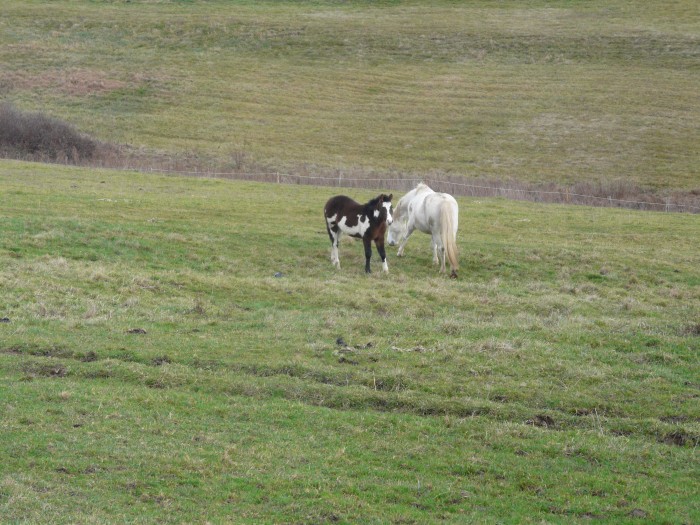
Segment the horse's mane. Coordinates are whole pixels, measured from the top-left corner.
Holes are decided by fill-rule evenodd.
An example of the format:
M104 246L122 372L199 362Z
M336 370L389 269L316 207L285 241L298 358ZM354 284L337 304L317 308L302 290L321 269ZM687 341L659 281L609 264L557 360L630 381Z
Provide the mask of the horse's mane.
M384 195L380 195L380 196L374 198L365 204L365 207L372 208L376 207L377 204L382 200L383 196Z
M414 197L416 193L417 194L423 191L428 190L432 190L428 185L421 181L422 182L417 183L414 189L399 199L394 210L393 215L395 221L401 218L405 200L407 201ZM410 198L406 198L412 193L414 194Z
M403 198L402 196L397 203L393 213L394 220L398 220L400 217L403 206Z

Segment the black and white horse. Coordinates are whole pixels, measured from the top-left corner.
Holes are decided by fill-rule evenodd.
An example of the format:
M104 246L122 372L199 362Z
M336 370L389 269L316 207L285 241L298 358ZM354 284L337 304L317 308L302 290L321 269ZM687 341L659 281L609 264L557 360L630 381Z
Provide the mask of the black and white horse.
M371 243L373 240L381 258L384 272L388 272L388 267L384 245L384 239L387 226L392 223L392 207L391 202L393 195L382 194L364 204L360 204L348 197L343 195L336 196L329 199L324 208L324 214L328 233L332 244L331 255L331 261L339 270L340 264L338 250L338 245L341 235L345 234L363 240L366 260L365 271L370 274Z

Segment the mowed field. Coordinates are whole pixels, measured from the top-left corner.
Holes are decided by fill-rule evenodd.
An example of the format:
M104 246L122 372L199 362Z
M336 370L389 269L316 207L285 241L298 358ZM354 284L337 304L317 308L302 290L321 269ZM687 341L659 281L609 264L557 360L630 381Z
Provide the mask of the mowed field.
M697 1L631 2L626 0L418 2L135 1L124 2L5 0L0 19L0 95L23 110L40 111L67 120L98 139L170 155L193 155L220 166L258 163L281 171L359 170L371 173L397 172L563 184L583 182L632 184L657 191L699 190L700 98L700 8Z
M3 523L575 523L696 523L700 521L698 444L700 440L700 263L697 246L700 216L460 198L460 279L451 281L432 268L428 236L416 233L401 260L389 251L390 273L364 274L362 244L347 239L340 247L342 270L332 268L321 208L334 189L148 175L4 161L0 165L0 518ZM353 189L353 198L370 200L374 193Z

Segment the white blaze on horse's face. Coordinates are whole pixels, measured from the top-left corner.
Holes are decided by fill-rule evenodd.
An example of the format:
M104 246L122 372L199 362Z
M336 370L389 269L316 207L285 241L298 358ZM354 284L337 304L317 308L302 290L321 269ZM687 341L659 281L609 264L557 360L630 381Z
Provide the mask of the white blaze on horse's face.
M392 206L390 201L388 202L384 202L383 205L385 207L387 215L386 222L387 225L391 225L393 221L393 218L391 212L391 208Z

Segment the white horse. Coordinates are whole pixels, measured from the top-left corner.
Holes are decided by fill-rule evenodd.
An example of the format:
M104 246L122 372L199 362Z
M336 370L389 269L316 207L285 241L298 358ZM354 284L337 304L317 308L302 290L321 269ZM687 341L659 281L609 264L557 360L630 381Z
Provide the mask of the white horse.
M445 259L449 261L451 268L451 277L456 279L458 266L456 239L458 224L458 205L455 199L449 194L436 192L423 183L419 183L415 188L407 193L399 200L394 212L393 221L389 228L388 243L392 246L399 244L397 256L403 256L404 248L409 236L417 229L432 236L431 244L434 265L440 263L440 272L446 272Z

